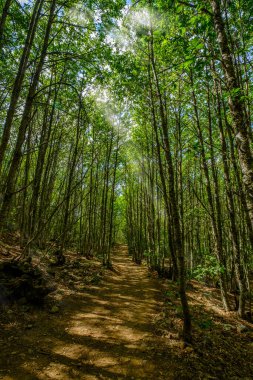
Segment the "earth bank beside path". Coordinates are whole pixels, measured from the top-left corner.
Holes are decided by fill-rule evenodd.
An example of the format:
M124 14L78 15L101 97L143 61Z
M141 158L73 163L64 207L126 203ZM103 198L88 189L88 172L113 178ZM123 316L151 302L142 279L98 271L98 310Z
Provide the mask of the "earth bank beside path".
M174 378L162 369L165 360L164 355L168 358L164 348L159 351L158 337L153 334L154 327L152 322L157 311L160 293L158 280L148 276L147 267L134 264L127 253L127 247L121 247L113 255L114 271L106 271L106 275L98 285L80 286L81 291L72 292L63 294L59 303L59 312L50 314L45 311L32 310L28 323L19 329L15 329L15 323L9 326L8 346L12 351L3 347L1 363L0 379L11 379L60 379L64 380L79 379L152 379Z
M180 332L182 328L182 312L177 285L171 281L158 279L156 273L149 272L145 265L135 265L128 254L126 245L115 248L113 256L113 270L103 270L99 262L69 255L66 265L49 271L57 285L57 290L49 296L48 304L43 308L36 308L25 305L15 304L4 307L0 316L0 380L76 380L81 379L93 380L126 379L130 380L211 379L241 379L248 380L253 378L253 342L252 325L238 319L234 313L224 313L217 289L207 287L195 281L189 282L188 293L193 319L194 346L185 348L180 338Z

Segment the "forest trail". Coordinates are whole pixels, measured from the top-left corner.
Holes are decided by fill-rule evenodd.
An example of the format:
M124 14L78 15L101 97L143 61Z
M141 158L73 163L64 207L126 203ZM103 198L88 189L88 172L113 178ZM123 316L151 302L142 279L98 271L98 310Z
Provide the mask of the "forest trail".
M63 310L60 315L40 316L34 327L23 332L21 331L16 339L16 345L14 356L5 359L9 362L8 375L0 372L0 378L6 380L42 380L51 379L72 380L83 379L87 380L104 379L167 379L174 378L171 364L164 344L159 344L162 338L153 334L152 319L157 311L160 292L157 279L149 277L146 266L139 266L133 263L127 253L127 247L122 246L113 256L114 271L108 271L102 283L97 286L87 287L83 293L78 293L63 300ZM15 365L10 361L12 357ZM170 373L166 369L170 367Z

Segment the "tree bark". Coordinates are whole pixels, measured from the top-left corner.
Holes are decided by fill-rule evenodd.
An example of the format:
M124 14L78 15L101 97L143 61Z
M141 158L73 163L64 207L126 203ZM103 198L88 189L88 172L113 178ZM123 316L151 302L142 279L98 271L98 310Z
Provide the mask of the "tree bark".
M37 0L34 6L32 15L28 30L26 39L15 80L13 87L9 106L4 126L3 127L3 133L1 138L0 149L0 175L5 154L9 141L11 128L17 105L20 95L26 71L31 49L34 39L37 28L38 23L40 16L40 14L44 0Z
M6 0L4 5L2 14L0 20L0 55L1 53L4 41L4 32L6 21L7 19L10 6L11 6L12 0Z
M56 0L52 0L50 11L47 24L42 48L41 53L38 64L35 71L32 82L29 89L21 122L19 129L15 147L10 167L7 178L6 185L1 212L1 226L3 226L5 222L10 206L13 195L15 183L16 176L18 169L22 156L22 148L25 138L27 128L31 120L31 113L36 92L47 51L50 35L51 30L55 14Z
M229 101L229 105L233 121L234 133L236 140L240 164L243 176L243 182L245 186L247 198L247 205L252 225L253 227L253 160L247 126L247 118L245 114L245 109L243 97L243 92L238 82L229 43L221 10L220 0L210 0L213 12L213 17L214 25L221 53L221 59L225 77L226 84L230 94Z

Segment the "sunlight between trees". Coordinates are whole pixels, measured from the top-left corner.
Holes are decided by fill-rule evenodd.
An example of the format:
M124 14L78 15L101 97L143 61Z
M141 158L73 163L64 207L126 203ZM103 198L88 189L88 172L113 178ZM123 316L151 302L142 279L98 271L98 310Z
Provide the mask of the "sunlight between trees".
M186 282L190 277L219 287L225 311L237 308L240 318L251 318L250 276L252 272L253 218L252 99L252 59L253 3L241 0L145 1L132 2L120 0L77 1L73 0L6 0L1 2L0 37L0 222L1 234L18 233L23 250L22 260L30 260L35 250L54 249L61 263L66 249L71 249L87 257L97 255L107 267L111 266L111 249L116 242L126 243L134 261L139 264L145 259L150 267L178 282L184 318L183 334L186 341L191 342L191 321L186 292ZM235 302L231 303L231 294L235 294Z

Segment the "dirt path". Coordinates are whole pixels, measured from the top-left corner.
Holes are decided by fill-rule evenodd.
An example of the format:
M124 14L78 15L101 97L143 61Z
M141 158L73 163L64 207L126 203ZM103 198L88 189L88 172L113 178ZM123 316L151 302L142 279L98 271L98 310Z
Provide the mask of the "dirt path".
M135 265L127 255L126 247L122 247L113 257L115 272L108 272L102 283L97 286L88 287L85 291L66 297L62 302L62 309L58 315L49 315L42 311L34 325L23 331L16 331L16 336L10 335L10 344L16 349L6 357L0 373L0 379L9 380L53 379L70 380L85 379L89 380L102 379L174 379L172 367L165 347L161 342L161 338L155 336L152 331L152 319L157 310L159 294L158 280L149 277L145 267Z

